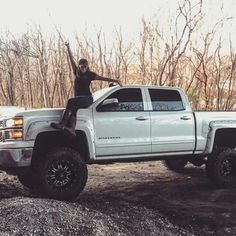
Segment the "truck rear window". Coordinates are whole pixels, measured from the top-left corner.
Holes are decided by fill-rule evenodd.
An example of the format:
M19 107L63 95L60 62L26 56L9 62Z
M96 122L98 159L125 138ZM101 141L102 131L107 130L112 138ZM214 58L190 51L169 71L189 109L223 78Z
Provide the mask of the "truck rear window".
M182 100L180 95L178 91L174 90L162 89L149 89L149 93L151 98L152 103L153 111L175 111L184 110L184 108Z

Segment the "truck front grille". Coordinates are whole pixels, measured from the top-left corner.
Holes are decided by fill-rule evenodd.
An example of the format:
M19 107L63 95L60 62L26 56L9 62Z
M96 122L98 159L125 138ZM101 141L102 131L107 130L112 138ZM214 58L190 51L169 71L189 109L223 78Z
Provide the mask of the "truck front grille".
M0 129L4 127L4 120L0 120Z
M0 142L3 142L3 133L4 132L0 131Z

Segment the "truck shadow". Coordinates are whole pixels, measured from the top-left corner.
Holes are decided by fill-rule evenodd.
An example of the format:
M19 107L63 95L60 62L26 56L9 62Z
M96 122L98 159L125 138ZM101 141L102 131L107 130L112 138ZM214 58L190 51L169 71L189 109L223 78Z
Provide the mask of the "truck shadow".
M168 198L174 199L176 203L179 201L190 200L198 196L210 194L214 192L219 190L211 184L206 177L205 172L203 168L187 167L180 173L175 173L167 170L168 174L163 176L159 175L155 176L146 176L146 179L142 176L130 180L127 178L122 183L122 180L114 184L111 183L111 180L107 181L107 185L103 182L98 186L94 188L86 188L82 194L83 198L102 198L107 197L110 199L117 199L131 202L140 203L148 206L155 207L159 206L160 199L168 201Z
M137 206L143 206L147 208L161 213L166 216L175 224L181 227L185 227L191 225L195 233L200 234L206 231L222 234L224 227L234 228L236 216L236 189L218 189L210 183L206 176L204 168L197 168L192 166L188 166L182 173L176 173L166 170L164 174L160 175L141 175L135 179L133 177L129 182L128 178L124 181L118 181L114 184L109 183L106 185L102 184L93 188L88 187L81 195L79 203L84 204L99 210L104 211L109 213L109 209L104 210L104 202L110 203L113 207L116 206L118 212L125 208L128 203Z

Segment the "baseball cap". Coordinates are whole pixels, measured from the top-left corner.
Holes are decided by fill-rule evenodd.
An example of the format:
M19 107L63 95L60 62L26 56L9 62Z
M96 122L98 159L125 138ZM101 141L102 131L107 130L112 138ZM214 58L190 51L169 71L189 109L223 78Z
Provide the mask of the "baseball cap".
M88 62L87 59L82 58L82 59L79 60L79 65L87 64L88 66Z

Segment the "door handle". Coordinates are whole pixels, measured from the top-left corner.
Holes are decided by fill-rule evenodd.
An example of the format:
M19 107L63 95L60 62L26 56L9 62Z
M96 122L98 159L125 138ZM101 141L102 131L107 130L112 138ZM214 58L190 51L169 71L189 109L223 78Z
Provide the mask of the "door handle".
M148 118L143 116L138 116L140 117L136 117L136 121L137 120L141 121L148 120Z
M183 116L179 119L184 120L190 120L192 118L188 116Z

